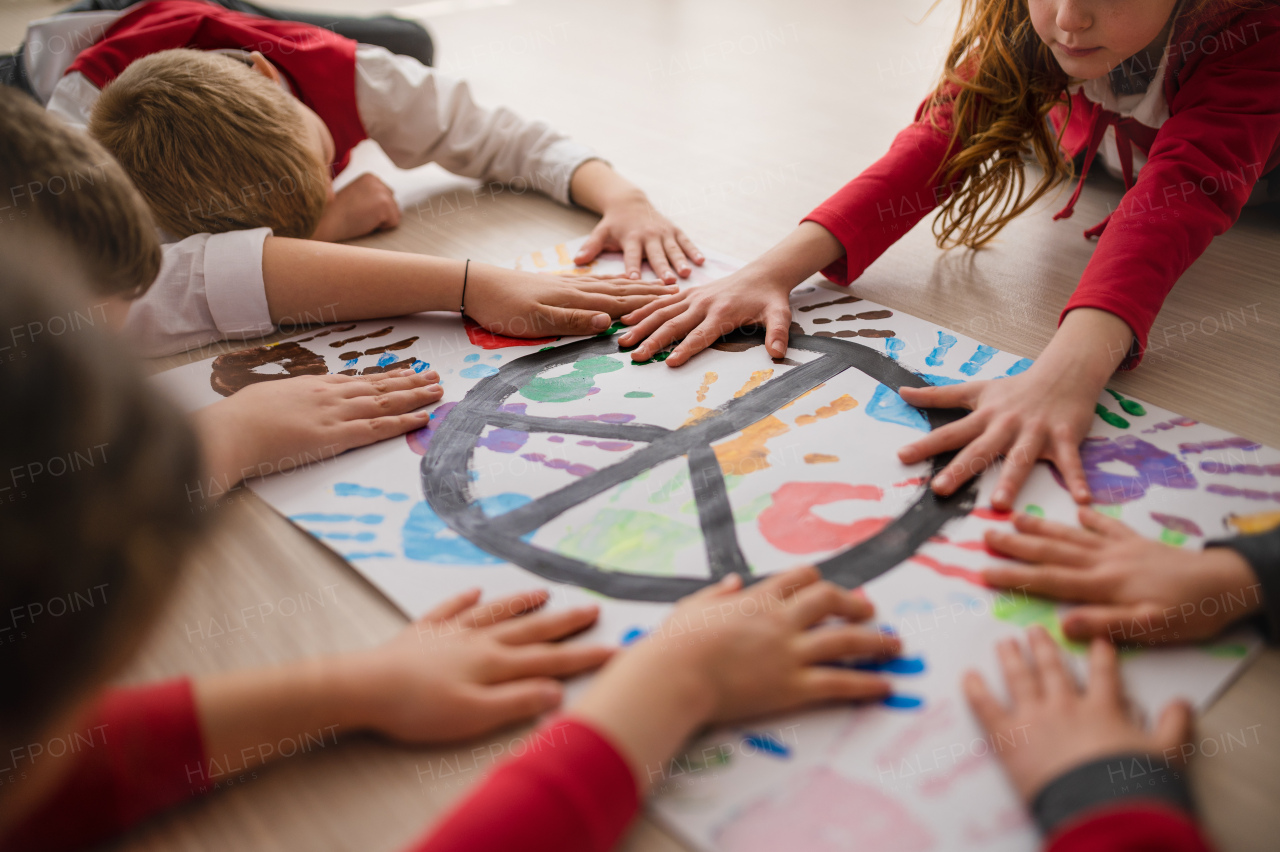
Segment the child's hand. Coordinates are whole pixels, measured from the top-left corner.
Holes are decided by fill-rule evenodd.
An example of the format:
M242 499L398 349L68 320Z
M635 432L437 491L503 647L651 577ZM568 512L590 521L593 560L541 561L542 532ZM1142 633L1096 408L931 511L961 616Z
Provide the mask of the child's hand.
M378 177L370 172L359 176L332 197L325 209L312 239L329 242L338 242L367 235L376 231L394 228L400 223L401 212L392 190Z
M602 279L590 276L546 275L507 269L486 264L471 263L465 299L466 314L490 332L521 338L593 334L607 329L614 319L638 308L656 298L677 291L674 286L623 279Z
M406 433L425 424L430 414L421 407L437 402L443 394L436 371L415 372L405 369L369 377L328 376L300 376L253 384L193 415L213 488L210 496L217 496L245 478L264 475L318 462L351 449Z
M1063 615L1062 628L1067 637L1081 642L1097 637L1119 642L1193 641L1212 637L1232 623L1261 609L1262 597L1258 580L1248 563L1232 549L1185 550L1145 539L1120 522L1084 507L1078 513L1083 530L1022 514L1013 519L1018 533L989 530L986 535L988 545L999 552L1038 566L998 566L983 571L984 579L992 585L1063 600L1086 602Z
M395 639L375 649L340 659L339 682L345 683L359 725L408 743L435 743L462 740L533 717L560 706L563 688L558 680L598 668L612 655L612 648L581 644L555 644L559 640L586 629L596 621L599 609L594 605L550 612L536 612L550 597L545 591L523 593L478 605L480 591L470 591L454 597L401 632Z
M630 354L634 360L645 361L677 340L682 340L664 362L669 366L679 366L726 334L744 325L763 325L766 330L766 347L771 357L780 358L786 354L791 318L789 296L791 287L760 276L750 266L716 282L659 298L622 317L623 322L633 327L619 337L620 346L640 345Z
M996 646L1013 706L1006 708L992 695L981 675L971 670L964 676L964 690L978 720L986 730L996 753L1024 801L1030 804L1049 782L1077 766L1111 755L1148 754L1173 764L1181 759L1180 746L1190 738L1192 709L1184 702L1174 702L1164 709L1153 733L1131 719L1123 693L1114 647L1102 640L1094 640L1089 652L1090 679L1082 693L1063 663L1057 646L1043 627L1033 626L1028 632L1031 656L1029 660L1016 640L1003 640Z
M814 703L875 699L888 695L892 687L882 676L824 663L849 659L890 656L900 651L900 641L863 623L873 615L873 606L861 596L820 580L815 568L802 568L772 576L743 591L737 574L684 599L654 633L622 653L601 673L581 701L570 710L615 741L629 761L642 791L661 778L668 758L700 726L779 712Z
M655 274L666 283L673 284L680 278L686 278L693 272L690 263L702 265L706 259L690 238L655 208L645 195L641 193L632 197L618 200L606 206L601 219L575 257L575 262L581 265L589 263L603 251L620 251L624 254L625 276L631 279L640 279L642 261L647 258Z
M603 251L620 251L624 253L625 277L632 279L640 279L642 261L647 257L656 275L666 283L674 284L678 277L687 277L693 272L689 262L700 266L706 259L692 241L653 206L643 191L617 173L602 160L590 160L577 167L571 181L571 195L576 203L601 214L602 218L575 257L575 262L580 265L588 264Z
M902 400L919 408L969 408L972 413L900 449L898 455L903 464L913 464L950 450L961 449L954 459L931 481L935 493L949 495L1004 456L1003 468L990 502L996 508L1007 511L1039 458L1053 462L1076 501L1085 503L1091 498L1078 450L1092 425L1097 396L1103 390L1077 373L1050 371L1034 365L1022 374L1000 379L922 388L900 388Z

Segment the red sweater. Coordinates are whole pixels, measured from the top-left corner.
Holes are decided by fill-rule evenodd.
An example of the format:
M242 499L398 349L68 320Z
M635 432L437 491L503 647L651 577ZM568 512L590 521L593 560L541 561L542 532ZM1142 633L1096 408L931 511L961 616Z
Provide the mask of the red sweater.
M1262 9L1242 10L1230 7L1206 19L1179 18L1171 38L1163 89L1170 116L1156 129L1108 111L1077 93L1062 143L1068 156L1084 155L1086 172L1108 125L1115 127L1122 161L1132 146L1144 152L1149 159L1109 220L1085 233L1102 238L1062 316L1080 306L1104 309L1126 320L1137 338L1139 353L1146 350L1149 331L1164 299L1180 276L1217 236L1233 225L1259 177L1280 166L1280 5L1272 3ZM952 104L944 101L927 114L922 103L914 123L898 134L888 153L805 218L823 226L843 243L847 255L823 271L837 284L848 285L891 245L948 196L950 189L937 174L953 153L948 146ZM1130 358L1122 367L1136 366L1138 358ZM1074 198L1059 217L1069 216Z
M320 27L235 12L200 0L156 0L139 4L112 25L101 40L81 52L66 72L79 72L101 90L136 60L167 49L184 48L203 50L235 49L261 53L281 71L299 100L316 112L327 125L335 141L334 173L344 168L350 150L367 136L357 110L355 88L355 42Z
M529 751L499 767L407 852L604 852L614 847L640 807L631 768L609 741L581 721L563 718L549 722L534 740L555 745ZM152 686L107 692L90 727L105 726L105 743L83 752L70 777L0 843L0 850L57 851L88 847L207 788L199 785L206 756L189 680L181 679ZM1172 808L1130 800L1119 806L1098 808L1060 828L1048 841L1047 852L1207 852L1209 847L1192 821Z

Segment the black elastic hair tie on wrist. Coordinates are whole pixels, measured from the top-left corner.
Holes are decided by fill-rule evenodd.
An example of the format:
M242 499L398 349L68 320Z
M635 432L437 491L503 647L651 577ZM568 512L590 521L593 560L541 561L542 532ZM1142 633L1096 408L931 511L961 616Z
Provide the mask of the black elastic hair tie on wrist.
M467 287L467 283L469 275L469 267L470 259L467 259L464 269L464 279L460 302L459 313L465 315L465 296Z

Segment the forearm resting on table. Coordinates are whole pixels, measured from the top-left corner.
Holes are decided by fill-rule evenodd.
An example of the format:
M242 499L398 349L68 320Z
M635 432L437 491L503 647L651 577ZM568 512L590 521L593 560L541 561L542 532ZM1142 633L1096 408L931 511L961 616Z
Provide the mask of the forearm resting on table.
M465 261L431 256L273 236L266 239L263 251L263 275L270 317L275 324L308 321L330 322L400 316L421 311L458 311L461 302ZM483 264L471 263L470 275L476 275Z

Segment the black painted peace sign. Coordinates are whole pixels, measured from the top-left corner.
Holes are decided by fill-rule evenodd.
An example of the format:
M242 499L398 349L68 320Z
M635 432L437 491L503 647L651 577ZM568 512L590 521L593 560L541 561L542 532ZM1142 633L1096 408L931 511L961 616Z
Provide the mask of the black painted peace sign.
M616 598L669 603L736 572L749 583L761 578L752 574L741 552L726 487L712 444L747 427L848 369L856 369L892 389L927 386L929 382L873 348L835 337L792 335L789 347L821 354L718 408L714 415L677 429L634 423L620 424L525 415L500 410L506 399L543 371L593 356L616 354L621 350L612 336L599 336L522 356L476 384L435 431L420 468L424 496L430 507L450 528L480 548L547 579L579 586ZM709 567L707 579L649 575L608 570L531 544L520 539L565 511L661 463L686 455ZM471 495L470 463L478 440L487 427L647 443L645 447L618 462L497 517L488 517ZM968 514L976 500L977 486L972 480L948 498L939 498L925 483L913 504L874 536L827 559L818 565L824 577L850 589L867 582L907 559L948 520ZM954 421L968 413L957 409L922 410L933 429ZM954 453L933 459L933 473L940 471ZM763 335L746 335L762 344Z

